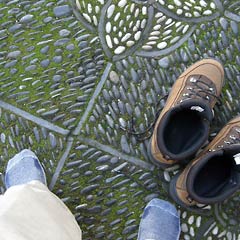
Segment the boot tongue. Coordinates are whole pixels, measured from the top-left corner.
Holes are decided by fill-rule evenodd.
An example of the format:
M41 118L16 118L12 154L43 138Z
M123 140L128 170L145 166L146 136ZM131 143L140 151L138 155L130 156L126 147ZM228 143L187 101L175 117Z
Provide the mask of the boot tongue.
M202 117L208 120L208 121L212 121L213 117L213 111L209 104L208 104L204 101L198 100L194 100L190 99L182 102L179 107L182 109L190 109L191 111L195 111L197 113Z

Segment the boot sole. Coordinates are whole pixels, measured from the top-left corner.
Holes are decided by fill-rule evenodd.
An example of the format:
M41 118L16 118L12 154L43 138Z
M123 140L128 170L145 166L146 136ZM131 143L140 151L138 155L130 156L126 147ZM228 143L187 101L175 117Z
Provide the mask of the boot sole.
M211 213L207 210L202 209L196 206L189 206L185 204L185 203L181 201L177 194L176 189L176 183L178 179L179 175L180 177L181 172L178 172L171 180L169 186L169 194L174 201L180 206L185 209L193 212L198 214L202 214L206 216L210 216Z
M156 165L161 168L164 169L165 169L172 166L174 164L165 164L160 162L153 157L151 153L151 144L152 138L151 138L148 144L147 151L150 161L155 165Z

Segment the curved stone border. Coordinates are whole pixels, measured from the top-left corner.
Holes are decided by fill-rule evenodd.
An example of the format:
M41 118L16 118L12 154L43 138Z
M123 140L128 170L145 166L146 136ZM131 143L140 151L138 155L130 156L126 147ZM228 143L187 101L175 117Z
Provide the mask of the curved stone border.
M71 4L73 11L77 19L89 30L94 33L96 33L96 28L91 25L91 24L87 22L83 16L79 13L79 9L77 9L75 2L75 0L69 0Z

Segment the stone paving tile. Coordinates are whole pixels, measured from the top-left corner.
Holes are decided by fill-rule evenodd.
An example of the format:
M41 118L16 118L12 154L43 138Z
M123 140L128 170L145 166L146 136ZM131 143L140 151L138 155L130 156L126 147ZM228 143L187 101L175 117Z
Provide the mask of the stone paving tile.
M1 175L3 180L4 174L4 170L9 159L17 153L23 149L27 148L31 148L37 155L41 161L43 165L47 175L48 182L49 184L56 170L58 163L59 158L63 155L66 147L66 136L57 132L51 130L47 128L43 125L39 125L26 117L26 114L19 114L19 112L10 111L6 108L0 107L0 127L1 131L0 138L1 143L0 168ZM4 187L1 185L1 192L4 192Z
M54 13L64 11L64 7L70 11L70 7L66 5L65 7L59 6L48 8L39 4L39 8L26 8L27 10L22 12L19 10L4 16L4 21L9 20L9 24L4 23L5 31L2 35L5 36L2 49L7 50L1 52L2 59L1 66L1 90L0 95L9 103L33 114L34 115L49 121L64 128L73 129L77 123L95 88L104 65L103 51L98 41L93 41L93 36L87 32L76 23L76 19L71 16L57 15L57 17L67 17L62 20L54 18ZM10 24L15 20L19 23Z
M212 125L211 138L230 119L239 113L240 97L240 41L239 37L240 7L239 0L189 0L185 1L173 0L62 0L58 1L44 0L14 0L10 1L0 0L0 140L1 144L0 165L0 191L4 193L3 174L8 159L23 148L31 148L40 157L48 176L48 185L69 207L75 215L83 231L84 239L136 239L141 213L146 203L155 196L171 201L168 196L168 182L179 170L179 165L162 172L149 161L147 147L155 119L165 102L165 96L178 76L192 63L203 58L212 57L222 62L225 68L226 80L221 98L223 102L215 107L215 119ZM211 206L200 206L193 210L187 210L177 206L182 222L182 232L181 239L239 239L239 192L224 203Z
M54 189L59 196L70 206L84 232L84 239L119 239L123 237L127 239L136 239L136 235L139 222L139 217L143 209L145 203L154 196L167 195L158 186L158 179L154 176L150 170L144 170L127 162L123 154L120 158L117 153L113 155L110 151L104 151L95 145L91 140L85 139L81 139L73 142L72 147L67 160L59 177Z

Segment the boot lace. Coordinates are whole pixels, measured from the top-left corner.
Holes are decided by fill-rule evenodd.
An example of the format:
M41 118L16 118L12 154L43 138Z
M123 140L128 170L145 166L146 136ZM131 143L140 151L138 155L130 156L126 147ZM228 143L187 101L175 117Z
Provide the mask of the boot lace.
M180 102L182 102L196 96L203 99L208 101L209 102L212 100L211 97L214 98L218 101L219 101L219 97L217 96L215 92L214 85L210 80L206 80L206 77L205 77L201 75L197 75L195 76L191 76L189 80L189 81L191 85L185 89L189 91L187 93L183 93L183 97Z
M187 93L183 93L180 103L193 97L196 97L207 100L209 102L213 101L212 100L211 98L215 98L217 102L217 105L222 105L222 103L220 99L215 93L215 91L214 84L204 76L200 75L194 75L189 78L190 85L185 89L189 91ZM160 100L155 105L156 113L155 113L153 122L149 124L149 126L143 131L137 131L135 125L135 121L133 115L131 118L130 126L129 128L125 128L121 126L120 125L120 129L126 132L127 134L132 135L136 137L137 141L143 141L150 138L152 134L153 129L156 122L160 113L164 107L165 106L161 106L161 102L162 100L166 100L169 95L169 93L167 93L167 94L160 98Z
M168 98L169 94L167 92L167 94L160 98L160 100L156 103L154 108L157 109L155 115L154 114L154 119L144 131L136 131L135 125L135 121L133 116L131 117L130 128L125 128L121 126L120 125L120 129L124 131L130 135L132 135L136 137L137 141L143 141L150 138L152 134L153 129L156 122L160 113L164 107L164 106L161 105L162 100L166 100Z
M229 138L226 138L223 142L223 144L228 145L236 144L240 144L240 128L238 127L237 126L234 130L234 132L227 137ZM225 146L223 145L218 145L217 148L222 148Z

